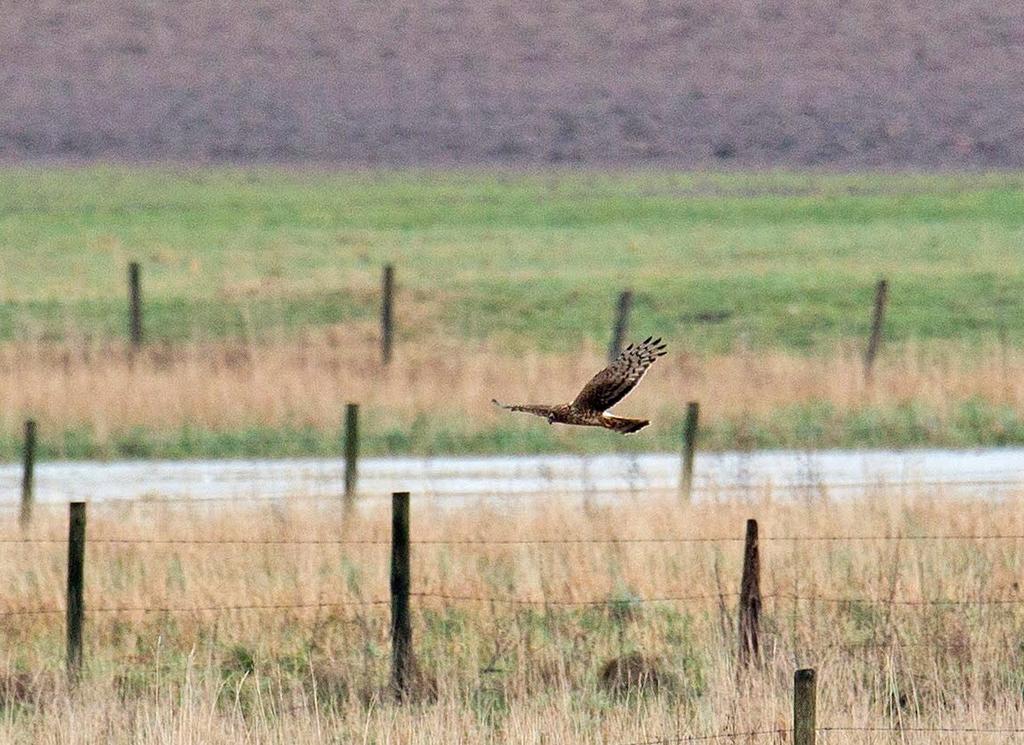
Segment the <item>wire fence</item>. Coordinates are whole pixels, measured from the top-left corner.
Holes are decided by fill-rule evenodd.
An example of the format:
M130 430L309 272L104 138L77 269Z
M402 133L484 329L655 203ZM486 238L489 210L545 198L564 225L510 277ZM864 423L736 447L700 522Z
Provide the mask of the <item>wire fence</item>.
M738 536L695 537L639 537L508 539L466 538L448 539L411 539L409 544L424 546L575 546L579 545L688 544L744 543L745 538ZM90 545L214 545L237 546L319 545L336 546L391 546L390 539L312 538L228 538L206 539L175 537L162 538L122 537L89 538ZM883 541L907 542L922 541L1024 541L1024 534L950 534L799 535L759 536L761 542L792 542L797 543ZM0 544L63 544L68 541L65 537L9 537L0 537Z
M1024 541L1024 535L1015 533L971 533L804 535L759 536L755 521L748 521L746 536L643 536L590 538L575 536L530 539L436 538L416 540L409 538L407 521L402 539L401 520L408 520L408 494L394 494L393 534L390 540L324 537L208 539L179 536L106 536L89 539L89 543L114 547L263 546L392 547L392 592L390 597L357 598L341 601L323 599L288 602L201 603L192 605L169 603L110 605L71 602L71 561L69 557L69 603L65 606L0 608L0 618L66 616L69 627L89 615L278 613L292 611L330 612L329 621L364 626L378 616L360 615L367 609L389 609L393 645L402 614L408 614L411 600L423 605L469 603L530 608L627 608L637 605L718 603L739 601L741 619L745 605L751 602L746 558L741 590L647 596L580 598L551 596L531 597L470 593L440 588L395 590L396 565L408 575L409 550L416 546L546 546L706 544L744 542L745 557L761 542L928 541ZM829 595L778 588L761 589L756 575L756 605L769 601L898 607L1024 606L1024 597L997 596L912 598ZM809 732L822 738L855 734L905 736L949 735L959 737L1024 734L1024 728L971 726L919 726L894 723L889 726L857 726L849 724L803 727L804 736ZM971 640L949 643L937 638L905 640L894 632L884 638L825 644L808 643L799 650L801 655L873 650L892 655L902 649L962 650ZM673 734L629 742L624 745L775 739L799 745L815 741L798 738L796 723L792 730L780 727L704 734ZM84 544L84 503L72 504L69 537L31 536L4 536L0 543L9 546L70 546L78 539ZM762 642L779 654L801 645L775 631L764 636ZM75 526L76 509L83 526L76 540ZM68 660L77 659L69 648Z
M553 597L527 598L492 595L480 595L436 590L411 592L409 597L417 599L533 607L595 607L619 604L639 605L719 602L741 595L736 591L646 597L635 595L623 598L606 597L582 599ZM728 544L743 543L749 539L737 536L692 536L624 537L583 538L582 537L493 539L477 538L448 538L410 539L409 546L470 547L553 547L639 545ZM247 547L302 546L333 547L390 547L391 539L313 538L217 538L106 536L88 539L91 546ZM759 599L840 605L900 606L909 607L976 606L1024 606L1024 596L944 597L909 598L834 595L796 592L783 589L769 589L759 592ZM759 535L759 542L812 543L857 542L1024 541L1024 534L1012 533L931 534ZM274 610L387 605L388 599L328 603L260 604L176 607L166 606L142 607L90 607L88 612L101 613ZM0 545L66 545L68 537L0 536ZM41 615L64 612L60 609L7 608L0 611L0 616Z
M876 727L851 726L827 726L815 728L816 734L826 736L839 733L887 734L901 738L908 734L995 735L1024 734L1024 728L987 727L928 727L906 726ZM631 741L619 745L674 745L678 743L701 742L727 740L747 740L770 737L778 738L781 742L788 742L792 733L790 729L763 729L759 730L721 732L704 735L673 735L650 739Z

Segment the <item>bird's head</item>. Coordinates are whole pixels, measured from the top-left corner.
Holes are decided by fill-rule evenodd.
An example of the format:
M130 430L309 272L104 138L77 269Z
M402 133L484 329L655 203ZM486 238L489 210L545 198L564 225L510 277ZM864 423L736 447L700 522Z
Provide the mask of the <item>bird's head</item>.
M551 424L555 423L555 413L550 411L547 415L547 420L549 424Z

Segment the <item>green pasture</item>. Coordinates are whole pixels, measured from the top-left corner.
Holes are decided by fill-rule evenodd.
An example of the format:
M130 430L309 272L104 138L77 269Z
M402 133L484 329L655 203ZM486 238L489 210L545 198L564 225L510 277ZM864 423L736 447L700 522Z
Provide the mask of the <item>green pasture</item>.
M585 338L606 344L617 292L628 287L637 292L633 328L680 341L695 350L726 350L738 344L813 352L867 334L874 281L883 275L891 281L891 304L885 332L890 340L1021 340L1024 322L1024 180L1017 174L882 175L623 172L374 171L337 173L306 170L103 166L0 168L0 339L122 336L126 327L126 263L142 262L148 339L174 340L244 334L251 339L376 316L381 265L394 262L400 289L397 317L402 344L439 334L494 339L524 347L573 347Z
M890 407L868 407L852 412L842 412L826 402L790 406L764 415L754 415L701 425L699 448L710 451L785 448L811 451L826 448L992 447L1024 445L1024 414L1008 406L967 399L944 413L911 403ZM370 411L363 424L361 451L368 455L420 454L433 455L679 451L683 440L683 416L659 419L639 437L614 437L605 431L548 425L530 420L483 427L469 419L424 413L409 424L391 423ZM43 459L160 459L340 456L344 448L343 430L339 428L249 426L237 429L211 430L195 427L166 430L143 428L118 429L102 434L86 427L39 430L39 458ZM20 431L0 432L0 462L20 459L23 445Z

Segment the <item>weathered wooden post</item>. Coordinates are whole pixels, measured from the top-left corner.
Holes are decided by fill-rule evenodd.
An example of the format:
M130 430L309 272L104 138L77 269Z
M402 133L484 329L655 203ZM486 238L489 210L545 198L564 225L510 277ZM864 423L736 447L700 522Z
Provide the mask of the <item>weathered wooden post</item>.
M870 335L864 361L865 378L870 380L874 363L880 346L886 305L887 304L888 286L887 280L883 278L879 280L876 286L872 324Z
M633 293L629 290L625 290L620 293L618 300L616 318L613 330L608 356L610 362L618 357L622 349L623 342L627 335L629 316L631 312L633 301Z
M69 523L66 612L67 638L67 672L72 682L77 681L81 670L83 657L82 649L83 639L84 593L84 561L86 532L86 504L82 502L72 502L69 506Z
M740 668L748 667L752 662L756 664L760 662L759 632L762 601L760 587L760 567L758 537L758 522L749 518L746 523L746 531L738 617L739 653Z
M143 341L142 303L141 290L141 271L139 262L130 262L129 267L129 335L131 343L134 347L140 347Z
M688 402L687 407L683 439L683 456L680 486L681 496L688 501L691 497L694 461L699 415L699 402Z
M413 657L410 609L409 492L395 492L392 496L392 546L390 584L392 620L392 655L391 688L396 697L403 699L410 693L413 671Z
M814 669L800 669L795 672L794 679L793 722L793 745L814 745L816 736L816 674Z
M37 427L35 420L27 420L24 424L23 469L19 523L22 527L26 527L31 523L34 501L34 471Z
M347 402L345 414L345 456L344 493L346 498L351 498L355 495L357 484L357 465L359 448L358 417L359 404Z
M382 290L381 325L381 343L383 364L388 364L392 358L393 335L393 307L394 273L393 265L389 264L384 267L383 273Z

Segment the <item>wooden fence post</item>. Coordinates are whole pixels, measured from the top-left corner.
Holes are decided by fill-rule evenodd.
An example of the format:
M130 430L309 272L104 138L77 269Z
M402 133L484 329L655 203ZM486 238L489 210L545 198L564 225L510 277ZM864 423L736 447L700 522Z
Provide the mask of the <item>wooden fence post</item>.
M21 503L19 518L19 524L23 527L27 527L31 523L34 500L34 471L36 444L36 435L37 429L35 420L27 420L24 425L23 474L22 480Z
M865 378L870 380L874 363L880 346L888 291L888 284L885 278L879 280L876 286L872 323L870 335L864 361Z
M130 262L129 267L129 333L131 344L135 347L141 346L143 339L142 304L141 289L141 271L139 262Z
M629 290L625 290L620 293L618 300L616 317L609 349L609 361L612 361L618 357L622 349L623 342L628 332L628 324L633 302L633 293Z
M359 448L358 421L359 404L347 402L345 414L345 456L344 493L346 498L350 498L355 495L357 483L357 464Z
M682 497L688 501L691 497L694 461L699 415L699 404L695 402L688 402L687 407L683 439L683 457L680 488Z
M384 266L383 272L382 291L381 324L381 336L382 360L385 365L389 363L392 356L393 334L393 307L394 273L393 265L389 264Z
M760 660L759 635L762 600L760 588L760 567L758 537L758 522L749 518L746 523L746 531L740 595L738 628L739 640L739 659L741 667L747 667L753 661L756 665Z
M816 736L816 674L814 669L800 669L795 672L794 679L793 720L793 745L814 745Z
M84 561L86 534L86 504L82 502L72 502L69 506L69 523L66 614L67 636L67 672L72 682L77 681L82 667L83 618L84 614Z
M403 699L409 694L412 682L413 664L412 636L410 614L409 492L395 492L392 496L392 546L390 584L392 620L392 655L391 688L396 697Z

